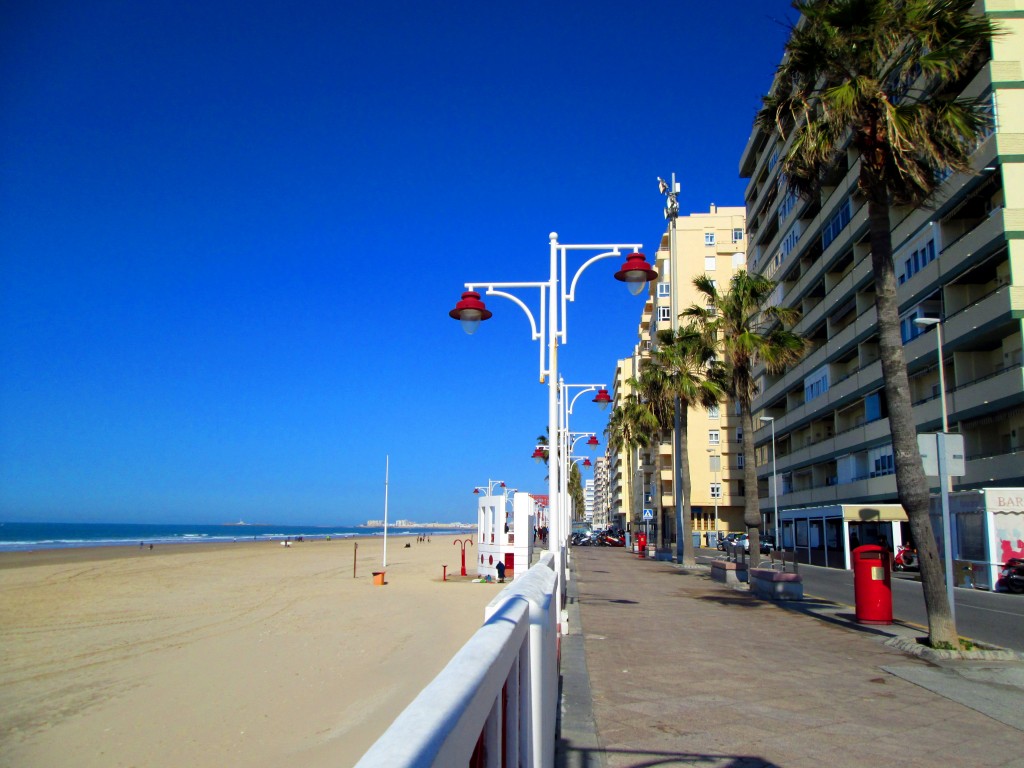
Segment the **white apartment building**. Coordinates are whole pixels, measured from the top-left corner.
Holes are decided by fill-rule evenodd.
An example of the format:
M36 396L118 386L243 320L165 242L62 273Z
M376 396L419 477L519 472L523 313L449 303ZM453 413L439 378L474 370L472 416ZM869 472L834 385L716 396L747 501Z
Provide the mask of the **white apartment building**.
M609 463L607 457L602 456L595 459L594 466L594 504L592 524L595 530L608 528L609 523L609 511L611 504L609 489Z
M593 526L595 499L595 483L594 479L587 479L584 483L583 489L584 503L583 517L585 522L589 525Z
M1005 31L993 44L993 58L966 87L963 94L991 99L996 120L995 129L975 150L972 173L950 175L929 207L892 209L891 217L905 353L919 431L941 430L941 397L945 394L950 430L965 436L966 474L954 480L954 490L1024 485L1024 373L1022 348L1024 305L1024 19L1019 11L996 11L1007 5L990 0L984 5ZM896 501L894 466L878 350L866 202L857 190L858 159L852 148L818 198L803 199L786 192L777 164L783 149L776 135L754 128L739 163L740 175L750 180L745 195L748 238L745 249L748 269L779 281L778 301L803 311L796 330L812 341L804 360L779 377L762 375L754 414L774 416L780 508L816 507L840 503L879 503ZM756 433L760 504L763 511L771 511L772 447L769 425ZM937 332L914 324L914 318L940 318L946 393L939 392Z

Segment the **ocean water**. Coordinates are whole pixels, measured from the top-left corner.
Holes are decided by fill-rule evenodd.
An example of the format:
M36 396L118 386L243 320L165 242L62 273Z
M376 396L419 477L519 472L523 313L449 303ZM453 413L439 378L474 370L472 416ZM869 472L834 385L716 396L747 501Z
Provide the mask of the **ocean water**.
M274 525L194 525L1 522L0 527L0 552L102 546L130 546L187 543L275 540L301 536L307 539L383 536L383 527L329 527ZM389 535L439 535L464 532L465 529L425 528L388 528Z

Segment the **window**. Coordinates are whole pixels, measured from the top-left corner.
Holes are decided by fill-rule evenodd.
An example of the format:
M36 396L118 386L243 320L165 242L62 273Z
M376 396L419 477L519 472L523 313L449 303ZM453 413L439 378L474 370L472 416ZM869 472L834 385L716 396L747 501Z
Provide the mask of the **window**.
M715 232L705 232L705 246L715 246Z
M792 212L799 199L798 194L792 190L785 190L786 181L784 177L780 177L779 187L783 195L782 199L777 210L778 225L782 225Z
M805 402L809 402L828 391L830 384L827 365L804 379L804 388Z
M716 271L716 264L717 260L715 256L706 256L704 260L704 267L705 271Z
M826 249L840 233L851 221L851 204L848 197L841 205L837 212L825 226L822 235L822 248Z
M708 437L709 444L714 445L719 445L720 441L720 430L709 430Z
M737 428L736 431L736 442L738 443L742 443L743 439L743 432L742 428Z
M935 260L936 254L934 240L930 240L920 248L913 251L904 261L904 266L903 273L899 278L899 283L902 284L930 263Z
M743 238L743 228L733 228L733 242L741 241Z
M784 260L794 250L801 234L799 222L795 222L787 233L780 246L780 251Z
M865 397L865 418L866 422L876 421L882 418L883 414L883 410L881 392L875 392Z
M708 409L708 417L711 419L720 419L720 410L718 404Z
M659 322L671 322L671 307L658 307L658 318Z
M711 498L716 499L722 498L722 483L710 483L710 492Z
M737 467L739 469L743 469L745 465L744 453L739 453L736 455Z
M669 297L671 291L669 282L659 282L657 285L657 297Z

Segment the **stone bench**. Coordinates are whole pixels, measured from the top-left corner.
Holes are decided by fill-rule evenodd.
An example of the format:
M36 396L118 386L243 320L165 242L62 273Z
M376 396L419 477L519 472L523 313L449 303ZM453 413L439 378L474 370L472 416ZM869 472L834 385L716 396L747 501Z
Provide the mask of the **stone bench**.
M755 568L749 570L749 583L751 592L757 597L774 600L803 600L802 578L799 574L761 568Z
M747 581L747 567L745 563L741 563L725 560L716 560L711 563L711 576L713 580L728 584L736 584Z

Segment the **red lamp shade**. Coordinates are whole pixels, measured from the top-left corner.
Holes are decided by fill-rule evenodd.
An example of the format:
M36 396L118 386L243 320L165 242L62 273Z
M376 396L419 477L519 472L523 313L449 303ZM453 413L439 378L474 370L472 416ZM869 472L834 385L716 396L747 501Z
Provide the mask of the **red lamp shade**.
M480 294L474 291L467 291L462 293L462 297L453 310L449 311L449 316L460 321L465 332L471 335L476 331L481 321L489 319L492 315L480 298Z
M583 462L583 466L587 468L591 468L592 464L588 456Z
M474 488L474 489L473 493L478 495L480 492L479 488Z
M538 463L546 458L545 451L539 446L537 446L531 457Z
M633 295L639 295L646 283L655 280L659 274L647 263L644 254L637 252L629 254L620 271L614 274L616 279L627 283L627 287Z
M591 435L586 444L592 449L590 450L595 450L599 444L599 442L595 435Z
M593 402L599 405L604 411L611 402L610 396L606 388L600 388L593 400Z

